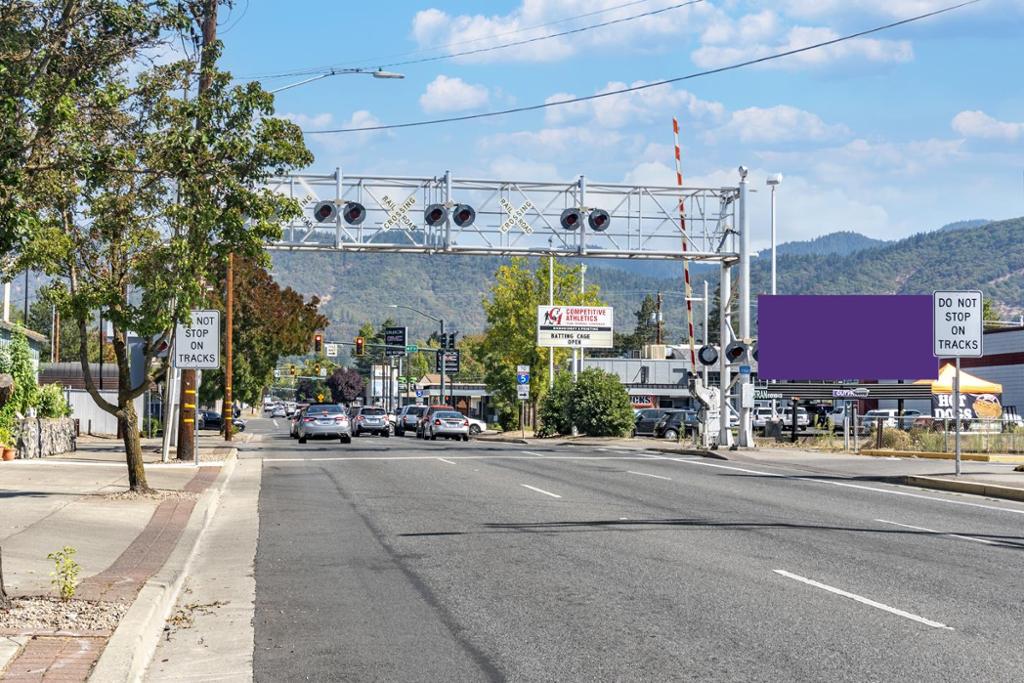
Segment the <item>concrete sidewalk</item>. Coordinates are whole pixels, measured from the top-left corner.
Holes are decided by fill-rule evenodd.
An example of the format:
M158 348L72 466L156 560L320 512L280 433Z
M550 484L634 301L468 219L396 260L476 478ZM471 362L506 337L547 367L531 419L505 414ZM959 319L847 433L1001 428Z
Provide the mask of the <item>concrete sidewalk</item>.
M158 464L159 454L148 449L145 455L148 484L157 491L151 496L127 495L127 474L121 441L84 438L77 452L39 460L18 460L0 463L0 499L3 503L0 532L5 583L10 595L20 600L20 615L0 615L0 636L9 639L0 650L0 670L5 680L48 680L60 673L83 681L98 658L117 621L148 579L163 566L176 545L201 495L220 476L222 463L234 461L234 449L207 448L207 457L218 457L221 462L204 462L200 468L189 464ZM68 545L76 549L75 561L82 567L73 608L62 608L47 597L55 594L49 577L54 563L45 556ZM43 606L55 615L56 626L26 625L23 614ZM99 613L102 628L75 628L74 615L67 625L62 613Z

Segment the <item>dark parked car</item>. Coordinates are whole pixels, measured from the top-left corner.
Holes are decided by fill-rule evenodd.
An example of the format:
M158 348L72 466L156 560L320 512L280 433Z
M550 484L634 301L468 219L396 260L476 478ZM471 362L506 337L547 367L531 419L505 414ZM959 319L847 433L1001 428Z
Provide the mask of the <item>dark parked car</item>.
M656 437L672 440L677 439L681 433L684 437L693 433L697 428L697 412L692 410L679 410L670 412L661 418L657 424L654 433Z
M633 432L634 436L653 436L658 423L664 416L678 410L657 408L651 408L638 411Z
M220 430L223 425L223 421L221 413L217 411L207 410L201 410L199 413L199 430Z

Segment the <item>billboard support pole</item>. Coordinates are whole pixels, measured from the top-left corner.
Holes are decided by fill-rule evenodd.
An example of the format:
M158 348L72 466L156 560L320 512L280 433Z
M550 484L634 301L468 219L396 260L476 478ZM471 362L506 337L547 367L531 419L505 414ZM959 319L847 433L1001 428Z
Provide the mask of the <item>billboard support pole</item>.
M955 425L955 474L958 478L961 474L961 430L960 407L960 358L958 355L955 360L956 368L955 367L953 406Z

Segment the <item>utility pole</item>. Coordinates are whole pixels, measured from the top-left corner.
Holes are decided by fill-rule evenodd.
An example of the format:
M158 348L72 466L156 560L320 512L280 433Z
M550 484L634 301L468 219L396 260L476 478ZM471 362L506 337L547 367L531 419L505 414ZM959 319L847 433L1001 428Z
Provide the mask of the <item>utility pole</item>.
M193 428L197 419L196 370L181 370L181 387L179 401L180 406L176 455L178 460L194 461L195 443L195 433ZM214 65L213 45L216 41L218 0L203 0L201 17L194 18L201 23L202 41L200 56L200 70L197 96L201 99L207 93L212 84Z
M225 440L231 442L233 435L233 425L234 413L232 385L233 381L233 304L234 298L233 275L233 252L229 252L227 264L226 283L225 347L224 386L223 390L222 417Z

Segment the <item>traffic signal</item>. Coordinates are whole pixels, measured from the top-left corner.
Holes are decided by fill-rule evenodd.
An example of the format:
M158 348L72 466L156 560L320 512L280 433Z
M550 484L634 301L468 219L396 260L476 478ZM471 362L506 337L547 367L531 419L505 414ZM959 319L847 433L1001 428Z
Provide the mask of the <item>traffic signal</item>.
M366 210L364 206L357 202L350 201L345 203L342 216L346 223L350 225L359 225L365 220L366 214Z
M457 333L453 332L453 333L448 334L447 344L446 348L449 350L454 350L456 347L456 337Z
M317 375L319 375L321 371L321 366L318 362L314 367L315 373Z
M319 223L327 223L332 222L336 219L338 212L337 207L333 201L321 201L316 204L313 213L314 220Z
M566 230L574 231L580 227L583 218L580 210L573 208L568 208L561 213L560 220L561 227Z
M440 204L430 204L424 211L424 220L427 225L431 227L436 227L444 223L447 218L447 212L444 206Z
M314 352L318 354L322 352L323 344L323 339L322 335L318 333L314 335Z
M365 352L365 338L361 336L357 336L355 339L355 355L359 357L364 356Z
M593 209L588 216L588 223L591 229L595 231L601 232L607 229L610 224L610 216L608 212L602 209Z
M470 205L460 204L453 209L452 218L454 223L459 227L466 227L472 225L475 220L476 214L475 210Z
M740 341L735 341L727 345L724 353L727 361L733 364L746 362L747 358L747 354L748 350L747 345Z
M294 377L297 373L296 366L291 364L290 369L290 375Z
M441 333L439 347L443 350L449 348L448 345L449 333Z

